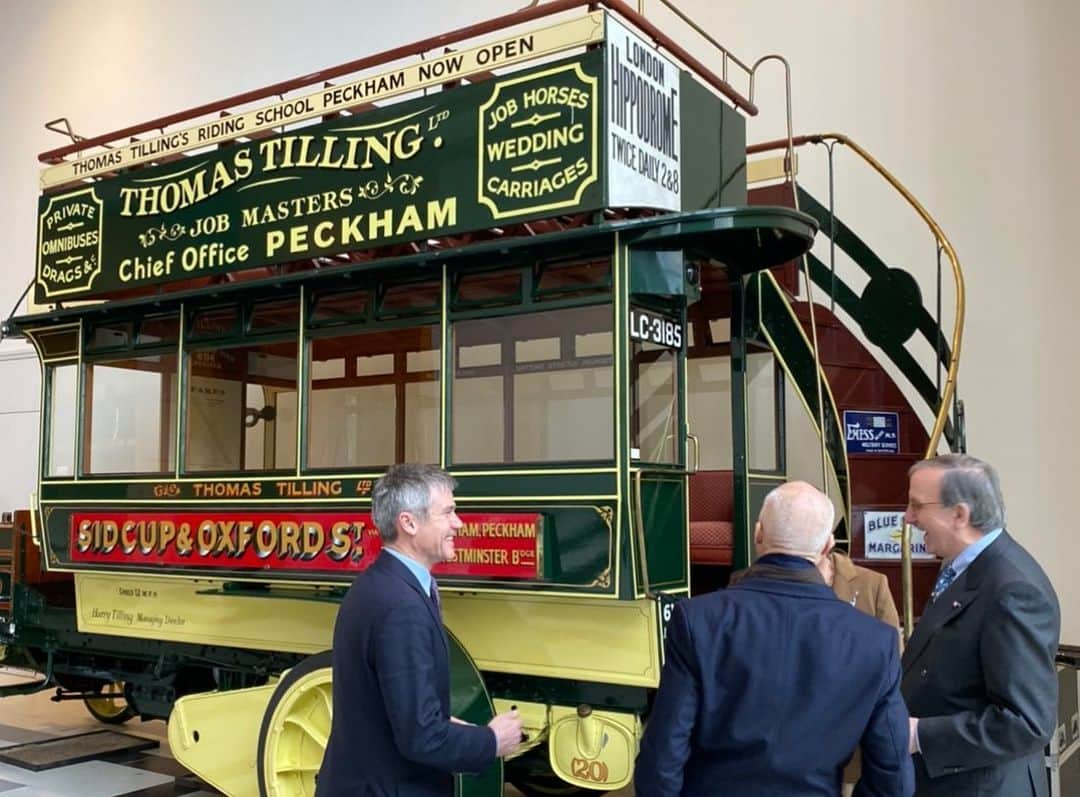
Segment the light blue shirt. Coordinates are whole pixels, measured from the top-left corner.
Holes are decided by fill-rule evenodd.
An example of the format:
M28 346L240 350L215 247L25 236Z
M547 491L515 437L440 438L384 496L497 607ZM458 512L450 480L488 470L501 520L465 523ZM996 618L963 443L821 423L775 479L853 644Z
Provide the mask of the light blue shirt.
M384 547L383 550L396 558L405 565L417 580L422 589L424 595L430 595L430 590L432 579L430 572L425 567L415 560L408 556L392 548Z
M999 537L1002 532L1002 528L997 528L985 534L978 540L967 547L950 562L949 565L955 573L957 578L964 572L979 555Z

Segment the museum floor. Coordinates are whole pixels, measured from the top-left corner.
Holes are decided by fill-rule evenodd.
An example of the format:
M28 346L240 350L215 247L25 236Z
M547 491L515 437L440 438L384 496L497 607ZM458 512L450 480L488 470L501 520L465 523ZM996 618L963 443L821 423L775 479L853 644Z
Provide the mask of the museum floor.
M102 758L38 771L0 762L0 797L149 797L210 797L220 794L190 774L170 756L165 722L133 720L116 730L160 742L158 747L141 752L110 754ZM12 746L111 728L93 719L78 700L58 703L50 700L53 690L33 695L0 699L0 752ZM0 668L0 686L27 680L27 674ZM505 797L520 797L518 790L508 786ZM631 794L630 788L611 795L617 797Z

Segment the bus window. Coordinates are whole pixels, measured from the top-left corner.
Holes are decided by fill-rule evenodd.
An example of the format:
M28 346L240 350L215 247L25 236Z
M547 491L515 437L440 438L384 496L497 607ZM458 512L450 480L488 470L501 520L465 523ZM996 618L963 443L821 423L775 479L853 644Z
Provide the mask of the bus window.
M215 347L191 346L188 359L186 422L185 470L189 472L227 471L231 470L270 471L294 468L296 452L296 401L297 345L293 339L245 346Z
M733 466L731 402L731 365L729 356L714 355L688 358L687 363L688 408L691 431L700 438L700 469L705 470L731 470Z
M674 464L678 462L677 449L678 433L677 350L648 342L634 341L632 349L632 362L631 379L633 402L631 421L631 448L638 453L633 458L652 463Z
M456 321L453 326L455 365L452 399L453 459L456 464L606 460L613 459L614 443L612 355L612 309L608 304L491 318Z
M307 436L307 467L315 469L347 467L382 468L392 463L407 461L437 463L439 431L439 326L428 326L386 330L312 339Z
M782 383L778 383L778 372L773 354L769 352L748 353L746 382L747 410L747 453L749 469L759 472L777 471L780 467L778 452L778 389L782 389Z
M174 353L89 362L86 366L83 469L86 474L163 473L172 471L175 441L174 405L178 359Z
M74 471L76 430L77 382L78 366L73 364L48 367L48 435L46 467L46 474L51 477L73 477Z

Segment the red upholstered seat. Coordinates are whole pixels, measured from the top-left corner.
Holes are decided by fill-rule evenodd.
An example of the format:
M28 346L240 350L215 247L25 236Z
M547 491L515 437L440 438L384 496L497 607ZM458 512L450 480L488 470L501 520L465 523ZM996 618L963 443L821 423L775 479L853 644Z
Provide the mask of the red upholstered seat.
M695 564L730 565L732 561L734 528L733 523L733 471L700 471L689 478L690 526L690 561Z

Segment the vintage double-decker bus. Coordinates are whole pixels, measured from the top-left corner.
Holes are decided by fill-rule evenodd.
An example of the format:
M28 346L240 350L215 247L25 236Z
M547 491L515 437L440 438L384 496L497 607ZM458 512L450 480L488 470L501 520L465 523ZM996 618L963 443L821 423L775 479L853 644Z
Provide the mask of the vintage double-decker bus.
M864 151L842 136L812 136L746 147L755 69L721 49L718 75L620 0L560 0L323 72L43 153L34 308L5 326L32 343L43 365L41 448L37 504L0 529L0 637L10 661L29 662L42 677L5 693L54 687L107 722L164 717L175 757L227 795L311 795L331 721L329 649L336 610L347 586L380 549L370 515L371 485L392 462L435 462L454 474L463 522L456 559L439 567L457 716L480 722L515 704L529 735L516 756L458 784L462 797L497 797L509 781L527 795L611 791L627 785L662 663L663 626L673 600L716 585L749 560L751 523L767 489L807 470L834 496L852 555L889 573L899 591L904 468L940 444L964 445L954 392L963 296L959 280L950 338L907 272L887 267L868 245L795 181L796 149L839 142L884 176L930 225L941 271L959 275L951 247L919 205ZM826 263L810 249L819 228L847 264ZM913 588L924 593L933 573L915 563ZM920 364L909 343L932 353Z

